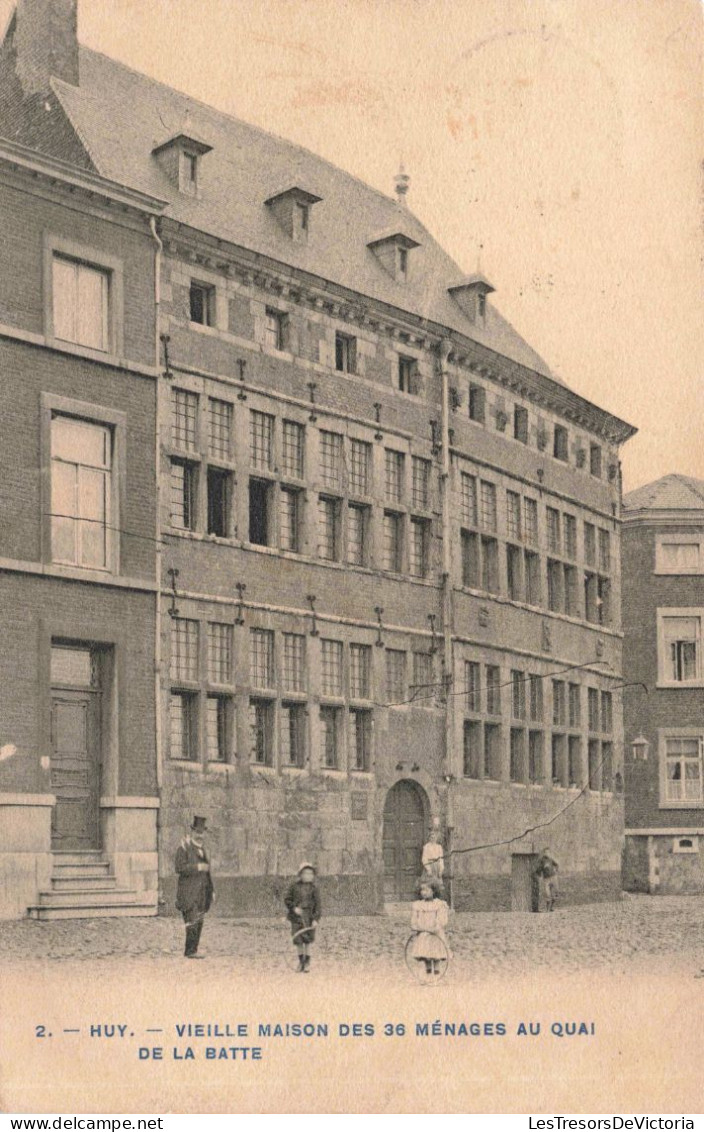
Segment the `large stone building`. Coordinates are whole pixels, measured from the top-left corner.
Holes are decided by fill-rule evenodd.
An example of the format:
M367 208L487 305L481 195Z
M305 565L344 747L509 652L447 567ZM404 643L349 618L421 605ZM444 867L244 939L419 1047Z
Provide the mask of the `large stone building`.
M423 842L434 822L444 839L456 907L530 908L532 857L547 840L561 862L566 900L603 899L618 892L623 831L621 680L619 447L635 430L569 390L498 313L487 278L464 274L406 207L406 176L389 198L306 151L199 103L76 43L72 0L19 0L1 54L2 132L70 179L68 218L92 230L39 255L50 226L41 214L19 225L33 250L7 245L13 281L2 314L2 345L22 361L4 376L19 408L9 427L23 459L12 457L3 505L36 531L43 513L38 448L20 440L21 429L39 429L39 399L62 363L69 365L72 398L109 403L110 382L140 401L116 404L128 438L119 473L123 555L96 578L81 561L59 567L53 541L38 549L4 547L3 584L14 584L11 619L25 662L3 649L15 682L5 736L18 753L0 767L13 807L22 790L41 795L45 825L53 805L47 692L37 693L38 634L26 632L26 616L42 622L64 585L77 613L40 639L79 642L129 655L109 705L122 730L109 744L123 776L118 789L94 779L95 798L120 799L143 819L158 796L159 871L164 908L173 908L172 855L192 812L208 816L221 913L275 909L285 880L305 857L316 861L329 908L368 910L412 895ZM88 352L75 339L56 347L40 265L54 254L101 284L112 328L124 302L124 338ZM120 426L97 410L65 410L108 429L115 450ZM86 626L88 587L115 628ZM22 735L20 721L35 713L44 730ZM109 839L90 847L115 868Z
M663 893L704 891L704 672L702 658L702 625L704 618L704 481L672 473L627 495L624 500L623 559L624 680L628 683L624 695L626 754L626 849L624 859L624 887L631 890Z

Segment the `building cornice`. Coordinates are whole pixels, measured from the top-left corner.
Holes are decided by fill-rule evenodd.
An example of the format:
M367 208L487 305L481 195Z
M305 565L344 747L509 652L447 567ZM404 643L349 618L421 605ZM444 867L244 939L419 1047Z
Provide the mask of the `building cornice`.
M690 529L704 529L704 506L700 509L665 509L651 510L643 508L635 510L630 510L624 507L621 513L622 523L626 526L638 526L658 528L675 526Z
M128 211L134 211L149 215L161 215L166 207L167 202L140 191L116 183L88 170L84 170L0 136L0 168L5 168L65 193L73 194L78 193L83 197L109 208L117 205Z
M369 329L402 343L439 352L443 343L451 343L449 363L514 392L615 445L620 445L638 432L636 428L595 405L558 382L456 331L412 313L389 305L378 299L351 291L338 284L182 224L165 215L162 221L161 233L167 252L282 297L289 301L323 311L334 317Z

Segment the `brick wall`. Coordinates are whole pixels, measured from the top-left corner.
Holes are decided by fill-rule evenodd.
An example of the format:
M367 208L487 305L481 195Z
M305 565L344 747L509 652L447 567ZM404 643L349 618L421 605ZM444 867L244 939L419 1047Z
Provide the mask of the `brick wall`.
M4 573L0 575L0 607L3 611L3 649L0 655L2 699L0 747L11 745L18 749L12 757L0 762L0 792L51 793L48 767L40 764L50 756L48 647L53 636L114 646L117 663L113 744L117 760L115 781L104 785L105 792L152 796L156 793L154 721L154 596L20 574Z
M124 511L119 520L124 533L120 536L121 572L126 575L153 579L155 556L154 536L156 516L154 453L155 390L153 381L106 366L7 339L0 339L0 394L3 403L2 442L0 449L0 506L4 515L0 551L2 557L37 562L41 557L41 486L42 464L48 456L40 451L41 393L48 393L125 413L127 443L125 477Z
M624 691L624 717L626 744L642 733L650 743L648 762L631 762L627 779L626 822L629 828L671 827L684 829L704 825L704 808L661 808L658 729L697 727L704 733L704 691L697 687L667 688L658 686L657 610L664 608L704 607L704 576L671 576L654 573L657 534L674 534L678 528L625 523L623 529L623 559L624 681L644 683L648 689L647 696L639 687Z
M71 241L122 261L124 277L124 333L125 355L129 360L153 366L155 347L154 273L154 243L149 234L146 220L140 221L141 230L136 230L124 223L119 223L36 196L7 184L0 187L0 212L14 218L4 236L0 250L0 323L38 334L45 333L45 315L43 293L43 252L45 236Z

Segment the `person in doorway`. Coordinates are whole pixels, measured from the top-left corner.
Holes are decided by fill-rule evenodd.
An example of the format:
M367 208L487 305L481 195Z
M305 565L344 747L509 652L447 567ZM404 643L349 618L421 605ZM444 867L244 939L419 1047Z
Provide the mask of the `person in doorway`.
M214 888L211 875L209 856L204 843L204 835L206 831L206 818L199 816L194 816L190 831L183 839L177 851L175 861L175 870L178 876L176 907L182 913L186 929L185 949L184 954L186 958L193 959L201 958L197 954L204 918L211 906L214 896Z
M411 914L411 928L416 934L411 943L411 954L420 963L425 964L426 974L438 976L441 972L441 964L448 962L450 954L445 932L449 917L449 907L445 900L439 897L440 883L427 877L422 877L418 886L419 899L413 902Z
M440 838L440 832L435 826L430 833L429 838L422 850L422 863L424 874L442 884L444 872L444 850Z
M299 868L297 878L290 886L285 897L285 902L292 933L292 940L298 952L300 973L308 973L310 969L310 956L309 949L315 938L315 930L321 914L320 894L316 882L316 869L310 862L303 862Z
M558 887L557 876L559 868L557 861L551 855L547 847L542 850L534 868L533 873L539 880L546 911L552 912L558 895Z

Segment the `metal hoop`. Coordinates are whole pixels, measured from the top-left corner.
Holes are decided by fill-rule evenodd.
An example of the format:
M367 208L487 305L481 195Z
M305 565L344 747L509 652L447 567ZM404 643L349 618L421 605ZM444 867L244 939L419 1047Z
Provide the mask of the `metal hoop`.
M416 981L424 985L437 984L446 974L449 966L450 952L446 940L436 932L426 931L413 931L406 942L404 950L404 958L407 968ZM416 957L412 951L412 945L419 935L433 936L438 942L443 952L442 956L438 958L432 958ZM429 964L431 969L427 969Z
M288 938L287 943L287 949L285 962L288 970L297 972L299 969L299 954L297 950L294 950L297 941L297 937L310 932L317 933L320 926L318 922L314 927L311 925L301 927ZM318 935L316 934L314 939L318 940ZM286 921L289 925L291 921Z

